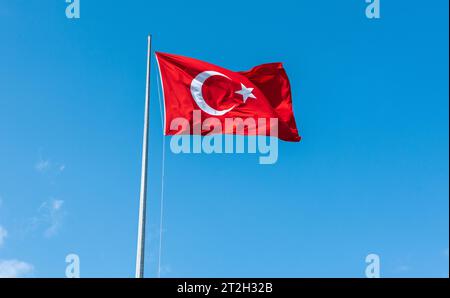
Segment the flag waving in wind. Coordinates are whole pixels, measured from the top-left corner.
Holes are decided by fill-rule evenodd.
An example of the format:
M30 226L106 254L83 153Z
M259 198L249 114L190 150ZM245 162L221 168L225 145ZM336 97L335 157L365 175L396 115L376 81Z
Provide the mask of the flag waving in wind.
M172 121L178 118L188 119L191 128L197 124L193 113L198 110L202 118L216 118L221 124L221 134L268 135L275 136L286 141L298 142L300 139L293 114L290 83L281 63L270 63L257 66L248 71L234 72L212 64L191 58L176 55L156 52L156 56L161 77L164 100L165 118L164 131L166 135L171 135L181 133L171 128ZM226 119L254 119L253 123L248 121L247 129L239 132L234 128L226 126ZM198 132L203 135L211 133L211 128L207 125L206 127L202 126ZM186 134L197 134L193 128L187 131L180 132ZM277 135L271 134L275 125L277 126ZM261 128L257 123L264 123ZM275 124L271 119L277 119Z

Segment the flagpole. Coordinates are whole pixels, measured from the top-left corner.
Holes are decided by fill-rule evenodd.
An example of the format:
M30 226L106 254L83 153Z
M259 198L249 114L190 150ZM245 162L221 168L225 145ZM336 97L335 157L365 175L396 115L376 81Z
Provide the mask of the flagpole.
M140 195L139 212L138 235L137 245L136 266L135 278L143 278L144 274L145 233L146 217L146 203L147 181L147 163L148 147L149 109L150 87L150 79L151 35L149 35L148 38L147 63L146 88L144 121L143 142L142 155L141 176Z

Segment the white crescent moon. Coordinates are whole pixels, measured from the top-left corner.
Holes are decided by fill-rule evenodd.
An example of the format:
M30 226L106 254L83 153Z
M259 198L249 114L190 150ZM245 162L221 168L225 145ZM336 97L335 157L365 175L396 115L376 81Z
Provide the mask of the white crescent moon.
M221 76L230 79L230 78L223 74L215 71L204 71L196 76L192 81L190 89L192 97L200 109L207 113L211 115L218 116L223 115L232 110L236 106L232 106L231 108L223 110L217 110L213 108L207 104L203 97L202 91L202 87L204 83L209 77L214 76Z

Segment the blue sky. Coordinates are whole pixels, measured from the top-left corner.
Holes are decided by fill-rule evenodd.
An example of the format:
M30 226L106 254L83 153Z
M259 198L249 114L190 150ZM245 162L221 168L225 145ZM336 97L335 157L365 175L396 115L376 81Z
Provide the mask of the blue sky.
M166 157L162 277L364 277L366 254L375 253L381 257L381 275L385 277L448 277L449 222L448 1L381 1L381 20L368 20L365 15L366 1L226 1L135 1L131 4L81 0L81 19L70 20L65 17L65 1L0 1L0 264L13 275L37 277L64 277L66 254L75 253L81 258L81 277L134 277L136 245L146 57L146 35L152 33L154 50L191 56L234 70L245 70L259 64L282 61L291 80L295 116L303 140L299 143L280 142L278 163L270 166L259 165L256 154L224 155L189 154L175 155L168 150ZM156 277L159 233L162 139L156 83L156 64L153 58L152 72L146 277Z

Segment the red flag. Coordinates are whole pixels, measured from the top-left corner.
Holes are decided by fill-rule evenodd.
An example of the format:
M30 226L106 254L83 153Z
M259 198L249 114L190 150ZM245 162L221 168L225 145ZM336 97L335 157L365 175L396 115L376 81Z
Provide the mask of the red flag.
M166 135L182 134L200 134L205 135L211 133L212 129L209 125L200 125L196 131L195 127L199 125L196 115L202 118L216 118L221 125L219 132L225 134L262 135L269 135L278 137L283 140L297 142L301 139L298 133L292 109L292 104L290 83L281 63L270 63L257 66L248 71L234 72L212 64L191 58L176 55L156 52L156 56L162 82L165 110L165 119L164 130ZM177 118L183 118L189 120L190 127L188 131L181 131L171 128L171 123ZM241 130L227 126L227 119L238 119L236 118L255 120L246 122L246 130ZM275 126L278 130L277 135L273 134Z

